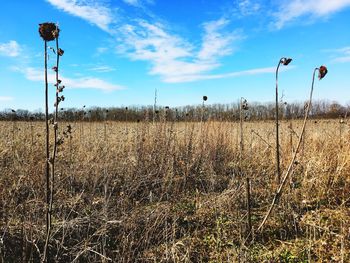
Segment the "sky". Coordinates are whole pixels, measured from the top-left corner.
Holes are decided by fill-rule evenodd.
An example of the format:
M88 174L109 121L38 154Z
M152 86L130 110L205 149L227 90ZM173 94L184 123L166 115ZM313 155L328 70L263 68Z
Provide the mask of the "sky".
M290 65L281 67L279 73L279 92L282 100L289 102L307 100L314 68L326 64L329 74L323 79L315 82L314 98L350 104L350 80L349 76L350 60L350 0L175 0L13 0L2 0L0 14L0 110L12 109L44 110L44 43L38 32L38 23L49 22L58 23L60 30L60 46L65 52L60 61L60 78L66 87L64 94L66 98L60 107L105 106L153 105L157 89L157 104L171 107L201 103L203 94L208 96L208 104L237 102L241 96L255 102L272 102L275 98L275 71L280 58L289 57L293 59ZM55 56L50 49L48 57L50 70L55 63ZM55 87L50 83L50 102L53 107ZM53 70L49 71L49 80L53 79ZM48 42L49 47L54 47L55 42Z

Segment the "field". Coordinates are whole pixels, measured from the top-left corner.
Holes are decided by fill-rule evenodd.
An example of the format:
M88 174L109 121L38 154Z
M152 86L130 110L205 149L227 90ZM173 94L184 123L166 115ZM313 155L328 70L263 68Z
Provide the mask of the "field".
M275 122L245 122L243 126L244 150L240 151L240 127L238 122L140 122L136 123L110 122L82 122L72 123L72 137L67 137L58 149L56 169L49 258L55 262L350 262L350 127L348 123L337 120L308 120L304 138L290 177L278 203L261 231L256 231L272 201L277 187L275 167ZM41 122L0 122L0 214L1 262L39 262L45 242L46 199L45 156L45 124ZM283 120L280 125L281 169L283 176L288 166L300 132L302 122ZM252 232L250 236L247 224L246 178L250 179L250 197ZM61 122L59 128L62 132L69 123Z

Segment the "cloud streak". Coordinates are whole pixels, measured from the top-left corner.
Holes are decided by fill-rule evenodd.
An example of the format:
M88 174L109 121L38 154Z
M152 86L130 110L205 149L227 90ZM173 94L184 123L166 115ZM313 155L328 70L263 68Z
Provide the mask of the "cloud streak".
M12 40L6 43L0 43L0 55L3 56L14 57L18 57L20 54L21 48L19 44L16 41Z
M95 89L104 91L108 92L125 89L123 86L110 83L98 78L92 77L71 78L67 78L62 76L61 78L62 82L67 88L78 89ZM16 68L12 68L12 70L20 72L24 74L25 78L31 81L37 81L44 82L44 76L41 70L32 67L28 67L24 69ZM55 78L55 74L49 72L48 76L48 80L50 84L56 83Z
M231 72L222 74L200 75L189 75L179 76L175 78L168 78L166 82L172 83L191 82L201 80L210 80L214 79L231 78L247 76L250 76L264 74L268 74L275 73L276 69L276 67L266 67L262 68L259 68L241 71ZM289 66L288 69L281 69L281 71L283 70L284 71L289 70L294 68L296 66Z
M324 50L324 52L332 53L331 54L332 59L331 62L334 63L345 63L350 62L350 46L345 47L336 49L332 49Z
M310 16L316 18L327 16L339 11L350 6L350 0L316 0L318 1L312 0L290 0L286 1L283 1L279 8L278 12L275 15L276 20L273 25L278 29L283 28L287 23L295 20L300 17L305 16Z
M95 1L88 0L84 1L80 0L45 0L58 9L68 13L74 16L79 17L95 25L101 29L105 31L109 31L109 26L113 21L113 16L111 10L107 7Z

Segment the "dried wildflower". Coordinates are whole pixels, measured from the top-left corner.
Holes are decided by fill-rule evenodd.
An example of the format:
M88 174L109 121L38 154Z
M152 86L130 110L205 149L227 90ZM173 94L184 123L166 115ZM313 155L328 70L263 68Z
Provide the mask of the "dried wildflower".
M283 65L287 66L292 60L291 58L282 58L280 61Z
M246 99L245 98L242 102L242 109L244 110L248 110L249 109L248 104Z
M208 97L207 96L203 96L203 101L207 101Z
M42 37L44 41L51 41L56 39L59 35L59 31L60 31L58 27L55 23L51 23L47 22L45 23L39 24L39 33L41 37Z
M52 70L56 72L58 71L58 69L55 65L53 68L52 66Z
M63 56L64 52L64 49L63 51L60 47L57 52L59 56Z
M62 92L64 90L65 86L63 85L64 86L59 86L58 88L58 92Z
M319 69L319 73L318 76L319 80L320 80L325 77L325 76L328 72L328 71L327 67L322 65Z

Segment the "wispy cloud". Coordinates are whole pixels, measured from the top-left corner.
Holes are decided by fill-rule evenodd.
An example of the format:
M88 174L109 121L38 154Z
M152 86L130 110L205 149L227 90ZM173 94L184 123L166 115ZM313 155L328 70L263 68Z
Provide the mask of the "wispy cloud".
M239 39L239 35L225 31L225 27L229 24L229 21L224 19L218 19L220 20L208 22L203 25L204 31L202 42L198 45L193 44L173 33L161 23L152 23L142 20L135 24L127 24L120 28L120 32L123 37L123 42L118 47L118 51L126 55L133 60L139 60L151 62L151 68L149 72L152 75L158 75L166 82L174 82L188 79L186 76L200 75L210 71L220 66L219 59L223 56L232 54L233 50L232 46L235 40Z
M78 89L96 89L104 91L110 91L126 89L123 86L111 83L98 78L92 77L71 78L67 78L62 76L61 78L62 82L67 88ZM35 68L29 67L22 69L17 67L13 67L12 70L20 72L24 74L25 78L31 81L40 81L40 82L44 81L44 77L41 70ZM55 84L55 75L51 72L48 76L48 80L50 84Z
M107 7L97 1L89 0L45 0L57 8L66 12L70 14L81 18L97 26L105 31L109 31L109 26L113 21L113 16L111 10Z
M280 6L278 12L275 14L276 20L273 25L278 29L280 29L285 26L285 24L298 18L302 16L309 16L317 18L330 15L343 9L350 6L350 0L290 0L284 0Z
M0 96L0 101L3 102L13 101L15 99L13 97L7 96Z
M232 72L221 74L198 75L190 75L178 76L174 78L169 78L168 77L167 82L173 83L186 82L191 82L201 80L219 79L226 78L232 78L237 77L248 76L264 74L268 74L275 73L276 69L275 67L266 67L264 68L259 68L241 71ZM289 66L288 69L281 69L281 71L289 70L294 68L294 66Z
M16 57L20 55L21 48L19 44L16 41L12 40L6 43L0 43L0 54L1 56Z
M337 49L324 50L327 52L331 53L333 58L332 57L332 62L335 63L345 63L350 62L350 46L349 46Z
M218 20L204 23L204 29L205 33L203 37L202 43L202 47L198 54L198 59L205 61L214 61L223 56L231 54L233 50L231 45L234 41L239 39L241 37L236 33L232 32L226 34L222 32L225 28L230 22L229 20L223 18Z
M115 68L105 65L98 65L100 66L96 66L89 69L91 71L102 73L106 73L111 72L116 70Z
M238 8L240 15L245 16L247 16L255 14L261 9L261 4L256 1L246 0L241 0L239 1L238 2Z
M132 6L138 7L142 7L145 3L148 4L154 4L154 1L152 0L122 0L127 4L128 4Z

